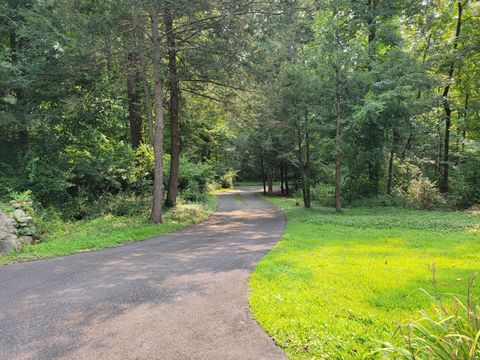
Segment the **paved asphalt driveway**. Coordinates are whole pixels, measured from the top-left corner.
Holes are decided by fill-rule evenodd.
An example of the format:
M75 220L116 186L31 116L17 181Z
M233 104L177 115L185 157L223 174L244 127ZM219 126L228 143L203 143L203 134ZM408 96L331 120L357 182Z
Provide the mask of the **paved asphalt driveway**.
M242 359L285 359L284 354L252 319L247 302L249 273L255 265L272 247L283 231L285 221L282 214L255 196L253 188L241 188L241 200L231 192L220 195L218 212L204 223L176 233L115 248L65 257L0 267L0 359Z

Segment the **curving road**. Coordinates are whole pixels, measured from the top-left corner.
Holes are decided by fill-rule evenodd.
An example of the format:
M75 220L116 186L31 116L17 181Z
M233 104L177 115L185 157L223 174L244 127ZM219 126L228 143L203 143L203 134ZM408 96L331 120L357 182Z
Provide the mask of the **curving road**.
M219 210L206 222L176 233L100 251L53 259L11 265L0 268L0 359L222 359L284 359L285 355L252 319L247 302L249 273L255 265L271 248L282 233L285 221L281 213L255 196L255 188L243 188L219 196Z

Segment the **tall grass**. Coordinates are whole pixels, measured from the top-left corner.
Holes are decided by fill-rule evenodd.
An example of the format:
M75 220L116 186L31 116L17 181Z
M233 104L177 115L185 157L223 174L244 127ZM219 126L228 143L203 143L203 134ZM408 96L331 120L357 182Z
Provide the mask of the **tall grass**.
M399 326L396 331L392 343L386 343L377 351L385 354L386 358L393 359L418 360L428 359L449 360L456 359L475 360L480 359L480 303L472 294L476 273L468 279L468 290L466 296L452 295L448 296L446 301L441 299L438 295L433 296L425 292L433 302L433 311L422 311L419 319L407 321Z

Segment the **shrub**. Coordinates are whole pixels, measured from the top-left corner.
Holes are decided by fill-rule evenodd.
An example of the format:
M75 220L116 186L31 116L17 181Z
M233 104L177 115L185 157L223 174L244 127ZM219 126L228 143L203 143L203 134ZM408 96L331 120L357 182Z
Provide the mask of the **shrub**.
M108 193L104 195L98 200L97 205L102 214L111 214L117 216L123 216L147 214L151 207L152 201L152 196L149 194L138 194L130 192L125 192L113 195Z
M91 218L109 214L117 216L140 215L147 214L151 206L152 196L148 193L140 194L130 191L121 192L114 194L106 192L93 199L87 194L82 191L79 195L66 204L63 210L64 218L78 220L86 218Z
M398 192L399 195L405 199L408 204L414 207L419 208L423 210L432 210L441 206L446 203L445 199L436 187L435 183L434 183L427 178L421 176L417 179L412 180L408 186L407 190L404 192L400 190Z
M319 184L311 189L311 199L319 204L323 206L335 206L335 186L330 184Z
M401 160L395 156L393 166L393 179L392 188L399 188L405 191L407 190L409 185L414 179L418 179L422 174L421 169L414 163L414 159L406 158Z
M471 154L470 156L466 156L462 163L461 163L453 174L451 184L451 195L449 196L449 200L455 207L463 209L469 208L469 207L480 203L480 155Z
M395 195L391 196L392 195L378 195L373 197L356 200L350 203L350 206L355 207L398 207L404 205L404 201L399 197Z
M21 188L24 185L23 182L24 177L14 171L16 170L11 166L5 163L0 162L0 201L7 201L10 199L9 195L13 190Z
M480 304L472 298L471 292L474 276L469 279L469 291L465 301L460 296L456 296L447 304L430 296L434 304L434 310L431 314L423 310L419 319L406 322L398 327L393 339L393 343L384 343L382 348L378 350L391 359L406 359L410 360L431 359L443 360L460 359L467 359L476 360L480 359Z
M71 172L74 176L71 180L75 186L81 187L87 190L91 195L97 195L107 191L112 192L124 190L135 183L137 179L135 165L135 154L128 143L110 141L104 135L99 135L97 141L93 144L77 144L67 146L66 151Z
M182 157L181 161L179 177L179 184L178 189L180 194L184 200L190 202L205 201L206 191L207 193L208 184L213 181L214 175L212 168L207 164L203 163L197 164L193 163Z
M206 200L206 195L207 197L206 191L201 189L197 183L191 183L188 187L181 192L181 197L187 202L205 202Z
M206 217L207 213L207 209L206 205L202 204L182 204L172 209L165 215L171 223L181 223L187 221L193 223L201 220Z
M134 152L134 166L131 179L132 181L128 184L130 189L140 194L151 191L154 175L153 176L154 168L154 155L152 145L142 144Z
M226 189L233 188L236 175L237 175L237 171L233 170L227 170L224 174L220 176L220 183L222 188Z

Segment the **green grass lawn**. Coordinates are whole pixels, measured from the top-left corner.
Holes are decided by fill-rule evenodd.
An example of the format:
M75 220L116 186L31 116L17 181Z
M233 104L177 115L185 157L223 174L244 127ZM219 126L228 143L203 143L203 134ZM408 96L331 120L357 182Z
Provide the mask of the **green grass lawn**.
M340 214L326 208L305 209L296 206L293 199L269 198L272 202L284 210L288 219L286 232L275 248L260 263L251 276L250 304L254 316L261 325L287 353L291 359L373 359L377 357L370 353L380 344L376 341L389 341L399 322L417 317L420 308L429 309L432 303L421 289L435 294L432 278L431 265L435 264L438 294L454 293L465 294L467 278L480 270L480 216L461 212L427 212L398 209L350 209ZM478 297L480 288L477 284L473 291Z
M48 231L43 242L33 245L23 246L21 251L7 255L0 255L0 264L7 264L12 262L60 256L97 249L111 247L127 242L141 240L181 229L199 222L209 217L216 209L217 199L214 195L209 195L205 204L182 204L164 214L164 223L157 225L148 222L148 214L136 216L126 216L122 217L106 216L74 222L57 222L48 224Z

